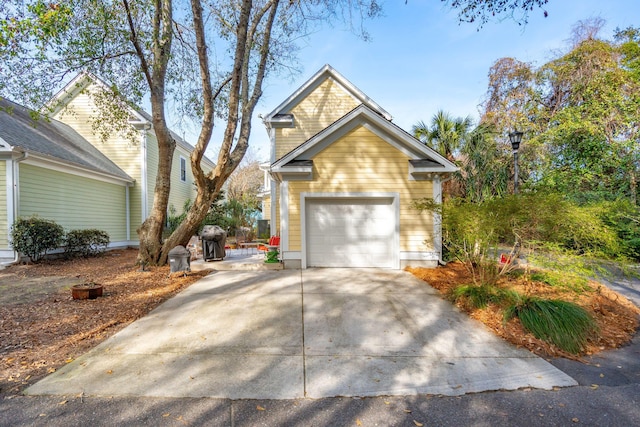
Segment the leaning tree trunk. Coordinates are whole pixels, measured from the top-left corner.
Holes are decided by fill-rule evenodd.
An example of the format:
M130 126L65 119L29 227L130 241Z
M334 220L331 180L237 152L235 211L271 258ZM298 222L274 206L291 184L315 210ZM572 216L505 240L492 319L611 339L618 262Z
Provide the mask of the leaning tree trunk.
M196 199L187 213L186 218L164 242L157 263L161 265L166 263L169 251L177 245L186 245L206 216L212 203L221 191L222 186L239 164L247 151L253 111L262 92L262 85L268 60L271 32L280 0L270 0L255 15L251 14L253 6L251 0L243 0L239 19L236 29L236 48L234 56L235 60L231 74L215 92L212 88L209 70L209 64L203 24L202 6L199 0L191 1L203 89L204 109L202 127L197 143L191 155L191 165L197 189ZM214 101L226 84L230 85L227 103L228 110L227 123L215 169L207 174L202 170L201 161L212 134L214 111ZM255 45L258 37L260 40L259 60L251 93L249 89L249 82L251 46ZM266 17L263 32L258 36L258 30L262 21Z
M165 115L165 90L168 62L171 55L172 36L173 32L172 0L158 0L154 2L153 20L154 42L152 48L152 57L148 59L142 46L143 41L139 40L134 21L129 9L128 1L123 2L126 10L130 31L130 38L140 62L140 65L150 90L150 96L152 111L152 121L158 145L159 154L158 171L155 184L153 204L149 215L138 229L139 245L138 263L142 265L149 264L158 264L162 248L162 234L166 218L166 212L170 191L171 168L176 144L168 128Z

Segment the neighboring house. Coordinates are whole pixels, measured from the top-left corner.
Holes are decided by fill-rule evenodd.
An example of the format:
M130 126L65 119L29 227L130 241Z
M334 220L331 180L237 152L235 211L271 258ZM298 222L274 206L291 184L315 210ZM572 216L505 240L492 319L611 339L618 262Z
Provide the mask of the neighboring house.
M114 133L104 141L94 133L91 122L97 110L89 93L96 90L105 90L106 85L94 76L82 73L68 84L50 103L54 107L51 119L32 119L32 111L7 100L0 100L0 259L14 258L15 254L10 244L10 228L16 218L34 215L54 220L67 230L75 229L98 228L109 233L112 247L138 246L137 229L148 215L153 202L158 160L158 146L149 115L131 107L129 123L137 135L135 141ZM171 174L172 184L169 202L180 214L186 200L195 200L195 190L189 157L193 147L174 134L177 144ZM202 164L206 171L212 169L215 165L205 157Z
M440 201L442 182L458 169L455 165L391 122L391 116L383 109L330 66L326 65L264 119L271 142L271 164L267 168L272 181L264 186L263 212L270 221L272 235L280 235L280 252L286 268L329 267L379 267L397 269L410 265L435 266L441 257L441 226L436 214L416 211L411 205L414 200L427 197Z

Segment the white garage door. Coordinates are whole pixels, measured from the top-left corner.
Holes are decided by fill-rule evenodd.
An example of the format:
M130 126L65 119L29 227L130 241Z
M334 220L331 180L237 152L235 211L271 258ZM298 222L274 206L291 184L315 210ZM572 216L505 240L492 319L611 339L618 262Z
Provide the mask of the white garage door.
M396 210L393 203L393 198L329 198L325 199L306 199L306 233L307 267L371 267L394 268L398 250L396 241Z

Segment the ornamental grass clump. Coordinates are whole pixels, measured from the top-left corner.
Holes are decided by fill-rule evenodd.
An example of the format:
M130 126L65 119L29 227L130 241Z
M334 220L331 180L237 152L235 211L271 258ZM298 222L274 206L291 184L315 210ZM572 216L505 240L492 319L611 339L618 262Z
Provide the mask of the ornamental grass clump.
M511 305L505 312L504 317L505 321L517 316L525 329L532 333L535 337L553 344L563 350L573 354L578 354L584 349L588 339L596 336L598 330L596 322L585 309L571 302L560 300L550 300L533 297L524 297L519 303Z
M476 309L481 309L486 307L490 304L494 304L499 306L503 306L516 303L521 300L520 294L513 290L500 288L496 286L487 284L479 285L467 284L469 285L461 285L455 288L451 293L450 298L455 302L460 303L469 308Z

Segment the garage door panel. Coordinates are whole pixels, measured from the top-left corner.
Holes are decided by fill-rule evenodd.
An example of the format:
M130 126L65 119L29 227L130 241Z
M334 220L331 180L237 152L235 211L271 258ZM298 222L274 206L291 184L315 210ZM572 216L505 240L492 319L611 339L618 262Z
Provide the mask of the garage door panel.
M306 229L307 267L383 267L392 268L397 251L395 235L396 231L397 215L392 198L362 198L356 199L347 198L343 199L307 199L306 204Z

